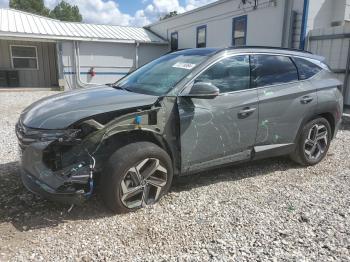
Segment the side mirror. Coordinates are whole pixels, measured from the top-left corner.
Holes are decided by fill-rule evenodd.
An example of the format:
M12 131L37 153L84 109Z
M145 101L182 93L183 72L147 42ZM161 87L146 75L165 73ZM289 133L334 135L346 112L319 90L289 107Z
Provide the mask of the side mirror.
M196 84L195 82L187 96L195 98L211 99L214 98L219 95L220 92L218 88L214 85L210 83L206 82L197 82Z

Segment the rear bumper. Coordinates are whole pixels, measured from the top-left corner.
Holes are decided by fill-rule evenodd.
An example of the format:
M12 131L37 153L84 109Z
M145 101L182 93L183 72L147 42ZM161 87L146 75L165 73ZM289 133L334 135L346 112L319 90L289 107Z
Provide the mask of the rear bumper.
M23 169L22 168L21 177L22 181L24 185L27 189L33 193L41 196L47 199L58 202L70 204L79 204L85 201L86 199L84 192L66 193L62 192L58 192L32 175L28 172Z

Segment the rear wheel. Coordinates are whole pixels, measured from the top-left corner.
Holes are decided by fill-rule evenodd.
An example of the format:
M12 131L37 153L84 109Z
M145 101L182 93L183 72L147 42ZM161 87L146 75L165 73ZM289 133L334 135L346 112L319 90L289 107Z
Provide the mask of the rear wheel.
M298 142L297 147L295 151L292 155L292 159L300 164L305 166L314 165L320 162L326 155L328 151L330 145L331 137L331 130L329 122L324 118L318 118L311 121L304 126Z
M173 175L171 160L168 154L162 149L153 143L145 142L138 142L123 147L117 150L110 158L105 168L102 178L102 196L108 208L117 213L123 213L135 210L145 206L154 204L169 190Z

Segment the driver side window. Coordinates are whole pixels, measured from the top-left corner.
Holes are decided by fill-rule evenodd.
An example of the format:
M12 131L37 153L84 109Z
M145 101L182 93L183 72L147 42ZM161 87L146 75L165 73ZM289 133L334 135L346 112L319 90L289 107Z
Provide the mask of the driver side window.
M196 78L195 82L203 82L210 83L216 86L220 91L220 93L224 93L242 90L250 88L250 70L249 55L242 55L238 56L229 57L219 61L203 72L200 76Z

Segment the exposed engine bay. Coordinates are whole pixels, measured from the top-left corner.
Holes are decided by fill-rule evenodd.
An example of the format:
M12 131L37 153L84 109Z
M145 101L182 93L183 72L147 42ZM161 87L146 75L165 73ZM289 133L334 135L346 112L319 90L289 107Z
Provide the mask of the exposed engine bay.
M176 98L164 98L158 100L154 105L131 109L105 113L93 116L79 121L71 125L66 130L56 130L34 129L24 126L20 120L16 127L16 132L19 139L22 155L23 166L32 170L24 170L31 174L38 174L33 180L49 192L63 195L67 194L76 196L77 202L89 198L92 194L103 168L105 162L112 153L118 148L133 141L141 140L143 136L147 136L158 144L168 149L171 154L176 154L177 147L176 142L177 131L172 118ZM174 144L170 145L166 142L165 137ZM25 162L32 161L31 165Z

